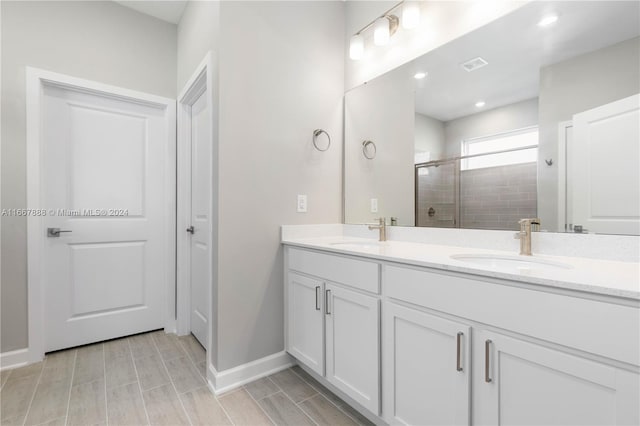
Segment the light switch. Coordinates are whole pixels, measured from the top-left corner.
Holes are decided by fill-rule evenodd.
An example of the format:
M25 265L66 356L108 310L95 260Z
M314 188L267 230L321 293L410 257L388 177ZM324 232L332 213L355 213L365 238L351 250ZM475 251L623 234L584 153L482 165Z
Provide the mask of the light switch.
M304 213L308 212L307 211L307 195L298 195L297 198L297 212Z
M373 213L377 213L378 211L378 199L376 198L371 198L370 201L370 212Z

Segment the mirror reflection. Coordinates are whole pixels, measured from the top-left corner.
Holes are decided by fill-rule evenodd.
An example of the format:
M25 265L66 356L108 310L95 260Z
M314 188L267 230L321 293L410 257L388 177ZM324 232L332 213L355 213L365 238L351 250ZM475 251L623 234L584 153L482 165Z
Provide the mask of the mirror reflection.
M601 1L597 2L533 2L500 19L348 92L345 97L345 222L366 224L383 215L398 225L482 229L518 229L519 218L541 218L541 230L591 233L640 234L640 3ZM376 147L376 158L365 158L362 150L364 141L372 141Z

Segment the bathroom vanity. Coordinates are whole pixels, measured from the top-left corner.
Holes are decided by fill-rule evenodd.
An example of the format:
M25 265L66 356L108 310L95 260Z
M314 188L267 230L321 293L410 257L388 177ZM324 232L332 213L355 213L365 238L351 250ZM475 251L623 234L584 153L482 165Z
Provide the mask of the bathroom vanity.
M640 417L640 291L638 263L542 255L528 257L502 251L398 241L382 242L342 235L305 237L283 234L285 249L285 349L314 377L344 397L372 420L394 424L639 424Z

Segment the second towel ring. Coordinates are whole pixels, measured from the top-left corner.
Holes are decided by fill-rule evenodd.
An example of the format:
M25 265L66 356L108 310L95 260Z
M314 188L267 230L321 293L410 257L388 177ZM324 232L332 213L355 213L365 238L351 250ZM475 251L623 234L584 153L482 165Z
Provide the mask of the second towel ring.
M362 151L363 149L363 154L365 158L370 159L370 160L375 158L377 153L377 148L374 142L370 140L364 140L362 143L363 146ZM370 153L370 147L374 148L372 153Z
M313 133L313 144L314 146L317 150L322 152L327 151L330 147L331 143L331 139L329 134L324 130L320 129L316 129ZM318 137L323 133L326 135L327 139L327 144L325 148L323 149L318 146L317 141Z

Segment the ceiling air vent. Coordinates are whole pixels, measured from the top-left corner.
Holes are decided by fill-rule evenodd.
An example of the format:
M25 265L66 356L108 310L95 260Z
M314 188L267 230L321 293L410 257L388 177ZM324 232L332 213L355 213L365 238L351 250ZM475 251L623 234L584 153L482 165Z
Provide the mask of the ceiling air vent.
M487 65L488 63L487 61L480 57L476 57L461 64L461 67L468 72L471 72L483 67Z

